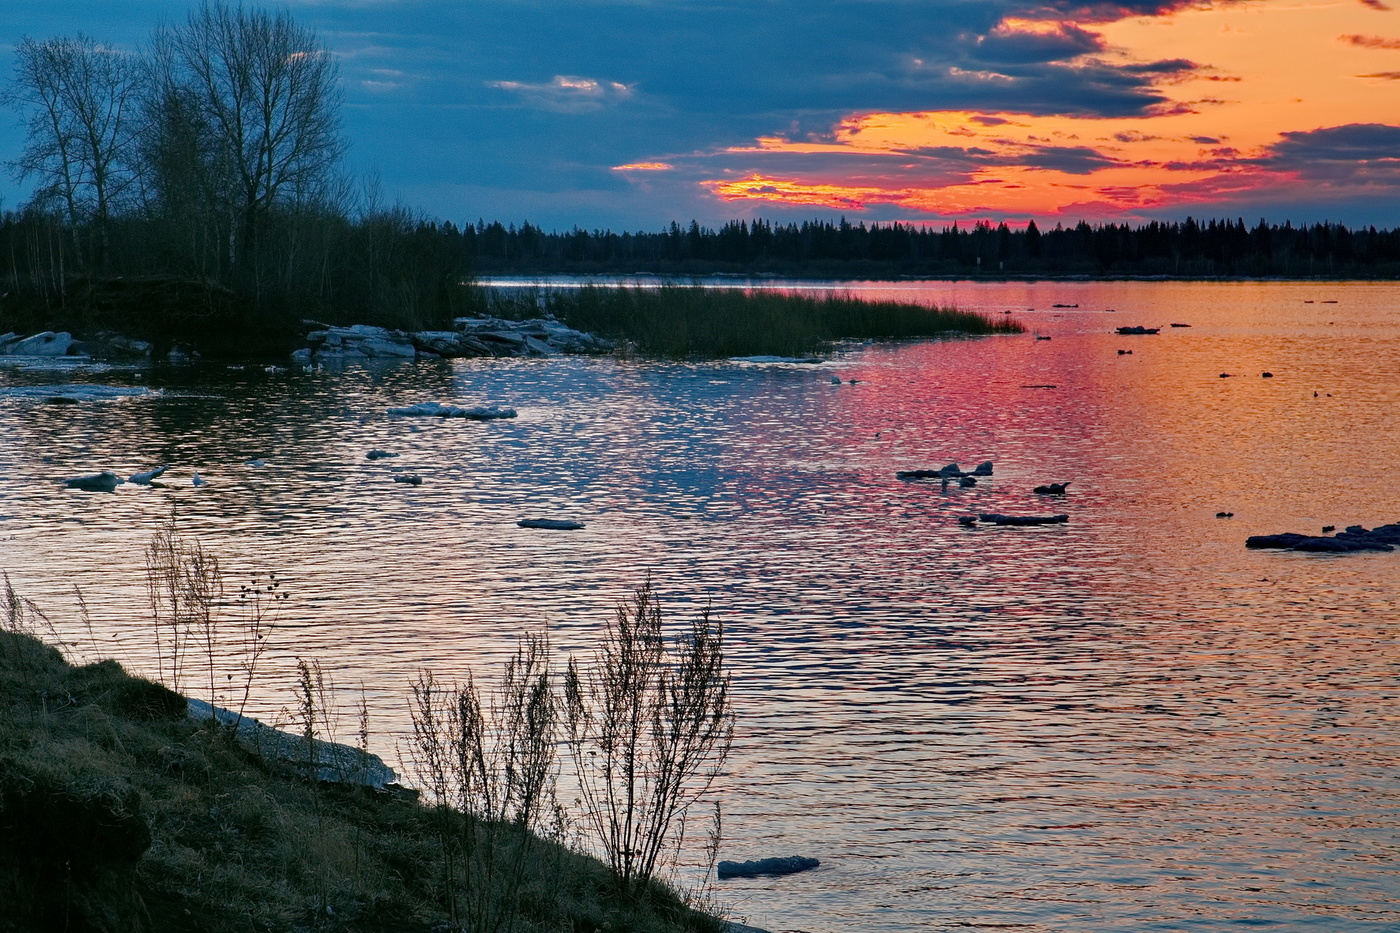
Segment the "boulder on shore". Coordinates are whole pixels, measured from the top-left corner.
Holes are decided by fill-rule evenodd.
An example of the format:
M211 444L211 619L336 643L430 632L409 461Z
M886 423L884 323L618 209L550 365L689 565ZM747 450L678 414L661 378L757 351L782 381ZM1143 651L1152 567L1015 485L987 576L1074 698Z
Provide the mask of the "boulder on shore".
M575 330L557 321L543 318L524 321L509 321L492 317L472 318L454 319L454 330L409 332L368 325L320 326L307 334L307 348L295 351L293 358L302 363L325 360L504 357L547 357L567 353L601 353L612 349L612 343L590 334Z
M55 356L76 355L81 349L70 333L46 331L24 338L12 333L4 335L0 340L0 354L23 356Z
M200 721L213 719L230 729L242 743L254 749L267 761L277 761L300 771L316 781L363 785L381 789L397 780L397 775L380 757L363 750L330 741L312 739L309 748L306 736L287 733L269 726L254 718L191 697L187 702L188 717Z

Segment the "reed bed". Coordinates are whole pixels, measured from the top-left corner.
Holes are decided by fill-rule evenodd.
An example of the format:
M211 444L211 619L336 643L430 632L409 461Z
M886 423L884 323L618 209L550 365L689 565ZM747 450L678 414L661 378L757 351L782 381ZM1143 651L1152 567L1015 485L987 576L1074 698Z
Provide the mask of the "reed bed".
M874 339L912 339L956 335L981 335L1024 332L1016 321L954 309L891 301L869 301L839 292L818 297L767 290L711 288L669 284L656 287L587 286L577 289L518 290L493 297L493 312L504 316L533 317L543 310L573 327L624 342L646 356L680 359L720 358L756 355L805 356L828 354L840 341Z

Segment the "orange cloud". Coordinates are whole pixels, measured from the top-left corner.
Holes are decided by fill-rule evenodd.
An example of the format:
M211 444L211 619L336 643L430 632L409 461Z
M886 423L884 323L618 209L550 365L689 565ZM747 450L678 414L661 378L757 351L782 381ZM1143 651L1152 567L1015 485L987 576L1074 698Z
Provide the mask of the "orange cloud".
M883 204L918 214L953 217L976 213L1110 219L1149 210L1236 198L1247 192L1302 190L1300 172L1270 162L1269 155L1280 141L1329 127L1397 122L1392 85L1400 73L1386 70L1357 76L1355 49L1400 50L1400 41L1373 36L1363 31L1375 13L1360 4L1340 7L1296 0L1272 4L1232 4L1179 8L1169 16L1139 16L1096 25L1094 34L1066 21L1004 20L981 41L1011 43L1029 58L1042 42L1060 48L1076 43L1085 50L1084 62L1157 75L1158 86L1170 86L1173 98L1135 118L1043 115L1000 109L850 114L825 134L796 140L772 135L713 155L726 169L701 182L714 196L728 202L774 203L859 211ZM998 82L1007 74L955 69L964 79ZM1230 99L1216 96L1222 82L1229 82ZM1227 74L1211 63L1229 63Z

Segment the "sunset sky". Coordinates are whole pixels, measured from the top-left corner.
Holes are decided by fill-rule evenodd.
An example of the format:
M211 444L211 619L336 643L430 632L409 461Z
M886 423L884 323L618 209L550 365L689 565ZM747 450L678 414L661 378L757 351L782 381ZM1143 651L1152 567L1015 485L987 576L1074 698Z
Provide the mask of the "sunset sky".
M350 169L379 176L385 196L442 219L529 221L550 228L658 229L674 220L715 225L729 218L895 220L936 223L985 219L1038 224L1217 217L1400 226L1400 0L1267 0L1083 3L1066 0L815 0L597 0L545 3L522 0L303 0L287 5L341 60ZM8 78L18 37L76 33L136 49L158 22L182 19L188 3L159 0L6 0L0 8L0 67ZM0 124L0 159L15 159L23 139L11 113ZM7 175L0 184L5 209L22 203L26 190Z

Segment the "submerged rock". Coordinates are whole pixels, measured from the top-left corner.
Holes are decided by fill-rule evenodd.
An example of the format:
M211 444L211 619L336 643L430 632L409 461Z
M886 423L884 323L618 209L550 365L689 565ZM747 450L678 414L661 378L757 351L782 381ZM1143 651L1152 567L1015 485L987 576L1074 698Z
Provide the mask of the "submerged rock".
M373 449L365 454L367 460L375 460L398 457L400 454L379 449Z
M584 523L568 520L544 519L523 519L517 522L518 526L523 528L557 530L575 530L584 528Z
M399 483L407 484L415 486L421 485L422 481L421 475L413 474L395 474L392 478L394 482Z
M1046 484L1034 487L1033 492L1037 494L1046 495L1064 495L1070 482L1062 483L1054 483Z
M721 879L737 877L753 877L763 875L783 875L795 873L819 867L821 863L815 858L797 856L768 858L741 862L725 860L717 864L717 876Z
M1361 526L1350 526L1330 537L1325 535L1318 536L1294 533L1248 536L1245 547L1253 549L1281 549L1319 553L1344 553L1366 551L1390 551L1400 544L1400 523L1393 523L1369 530ZM1329 531L1334 526L1327 526L1323 531Z
M102 471L102 472L70 478L64 481L65 487L89 491L99 491L110 492L125 481L111 471Z

